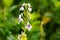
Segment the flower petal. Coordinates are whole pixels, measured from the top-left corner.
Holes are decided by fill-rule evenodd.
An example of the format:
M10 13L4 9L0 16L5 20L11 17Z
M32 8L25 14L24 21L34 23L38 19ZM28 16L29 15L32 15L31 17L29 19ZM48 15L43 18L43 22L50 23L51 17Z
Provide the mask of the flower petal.
M23 11L24 9L24 7L20 7L20 9L19 10Z

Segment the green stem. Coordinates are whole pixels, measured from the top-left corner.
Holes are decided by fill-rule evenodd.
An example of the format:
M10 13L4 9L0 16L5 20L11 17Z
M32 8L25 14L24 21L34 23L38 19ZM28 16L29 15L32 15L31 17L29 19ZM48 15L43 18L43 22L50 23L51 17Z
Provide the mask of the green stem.
M45 40L45 34L43 26L41 24L40 29L40 40Z

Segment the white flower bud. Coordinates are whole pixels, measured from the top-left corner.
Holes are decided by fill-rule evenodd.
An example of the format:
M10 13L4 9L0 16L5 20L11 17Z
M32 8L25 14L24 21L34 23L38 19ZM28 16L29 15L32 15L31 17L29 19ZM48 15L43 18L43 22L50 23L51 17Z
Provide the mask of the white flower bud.
M22 35L18 34L18 38L19 37Z
M21 20L22 21L23 21L22 17Z
M29 7L28 10L30 13L32 10L32 8Z
M24 9L23 5L22 8L21 6L19 10L23 11Z
M27 22L27 26L28 25L31 23Z
M21 13L21 17L23 17L23 13Z
M17 40L21 40L20 36L21 38L21 35L19 33L17 37L19 39Z
M19 18L21 18L21 15L19 15Z
M23 3L22 6L25 6L25 3Z
M20 34L23 36L28 36L23 32Z
M28 7L31 7L30 3L28 3Z

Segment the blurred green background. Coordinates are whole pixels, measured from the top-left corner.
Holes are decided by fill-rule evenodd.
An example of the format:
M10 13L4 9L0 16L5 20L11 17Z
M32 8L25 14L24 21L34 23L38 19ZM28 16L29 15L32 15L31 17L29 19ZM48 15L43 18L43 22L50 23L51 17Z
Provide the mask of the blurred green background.
M44 31L45 31L45 40L60 40L60 0L0 0L0 40L7 40L7 38L11 38L9 40L17 40L17 34L19 34L20 33L20 28L22 24L18 25L18 16L20 14L19 9L21 6L25 1L26 3L30 3L32 7L32 11L30 16L31 16L31 19L30 21L32 26L32 30L30 32L27 31L26 33L27 33L27 36L28 36L28 40L40 40L40 23L42 21L42 19L44 19L45 18L45 16L51 18L51 20L44 25ZM47 19L45 19L45 22ZM48 12L50 12L48 13ZM49 14L49 13L51 13Z

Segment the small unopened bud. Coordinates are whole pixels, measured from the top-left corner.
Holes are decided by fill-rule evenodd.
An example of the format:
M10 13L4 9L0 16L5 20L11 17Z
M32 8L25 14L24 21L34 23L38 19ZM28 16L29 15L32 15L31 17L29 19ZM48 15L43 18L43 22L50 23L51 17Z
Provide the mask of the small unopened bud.
M20 36L21 38L21 35L19 33L17 37L19 39L17 40L21 40Z
M30 13L32 10L32 8L29 7L28 10Z
M23 5L22 8L21 6L19 10L23 11L24 9Z
M22 6L25 6L25 3L23 3Z
M31 7L30 3L28 3L28 7Z

